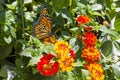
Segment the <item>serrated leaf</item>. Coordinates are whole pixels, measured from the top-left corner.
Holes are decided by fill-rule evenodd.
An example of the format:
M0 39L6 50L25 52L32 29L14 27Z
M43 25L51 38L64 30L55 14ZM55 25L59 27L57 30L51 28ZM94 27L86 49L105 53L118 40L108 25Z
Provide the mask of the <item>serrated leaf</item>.
M120 36L117 31L113 30L114 29L109 29L104 26L100 26L100 31L101 31L107 34L112 35L113 38L118 39L120 38Z
M111 53L112 47L112 41L108 40L106 41L102 44L101 48L100 48L102 53L106 56L107 56Z
M115 74L117 78L120 78L120 66L116 64L112 64L111 67L112 67Z
M27 4L32 2L32 0L24 0L24 3Z
M80 47L79 46L76 38L71 38L69 42L69 43L72 48L73 51L74 49L75 54L79 49Z
M116 48L120 50L120 43L116 41L114 41L114 44Z
M75 28L71 28L70 31L74 32L78 31L79 28L77 27L73 27Z
M75 67L83 66L82 62L78 59L77 60L75 64Z
M3 77L7 77L7 66L3 66L0 70L0 76Z
M10 54L12 50L13 44L8 44L10 45L0 45L0 60L6 58L8 55L9 57L9 53Z
M22 56L31 57L32 59L32 56L30 52L30 49L32 48L27 48L23 50L20 54Z
M37 64L38 60L39 62L40 57L34 57L31 59L30 60L28 64L28 66L32 66L36 64Z
M8 44L10 44L12 41L12 37L10 36L8 37L4 37L5 42Z
M8 3L7 6L9 9L15 9L17 5L17 2L16 1L14 2L13 3L9 5Z
M77 46L73 46L72 49L73 51L74 49L75 54L79 49L80 48L78 44L75 45Z
M67 80L75 80L74 73L70 71L70 72L67 73Z
M76 38L71 38L69 42L70 46L72 46L73 48L74 44L75 46Z
M7 70L8 76L7 75L7 80L13 80L13 79L16 75L17 74L13 71Z
M69 33L67 32L69 31L61 31L62 35L65 39L69 39L70 37Z
M120 32L120 19L118 19L120 18L116 19L114 24L115 28L115 30Z
M81 69L82 73L82 79L88 79L86 78L90 77L90 75L88 71L89 70Z
M91 8L93 11L97 10L101 10L102 9L102 5L100 4L95 4L91 6Z
M66 7L69 6L69 0L52 0L54 8L57 10L60 9L62 9L62 7ZM58 4L59 4L59 5L58 6Z
M59 15L53 19L53 22L55 22L55 24L62 26L65 24L65 21L63 17L61 16L63 15ZM60 14L58 13L56 12L56 14Z
M10 27L10 32L14 39L15 37L16 39L16 35L15 31L13 27Z

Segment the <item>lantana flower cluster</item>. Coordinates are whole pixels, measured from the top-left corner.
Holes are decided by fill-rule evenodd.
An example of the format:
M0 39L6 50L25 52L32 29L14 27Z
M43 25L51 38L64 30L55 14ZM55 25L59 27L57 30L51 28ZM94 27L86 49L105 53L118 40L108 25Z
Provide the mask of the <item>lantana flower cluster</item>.
M56 53L56 55L51 54L53 53L43 54L43 55L40 59L40 60L37 64L37 70L41 71L40 72L40 74L47 76L52 76L58 72L60 70L63 72L65 72L73 70L73 69L75 62L74 64L75 59L74 61L75 55L75 54L73 50L71 48L67 41L61 40L60 40L56 41L56 43L54 44L54 48L53 48Z
M104 80L104 73L102 67L102 65L97 62L100 60L101 53L100 52L95 46L98 40L97 41L97 37L94 33L90 32L92 31L92 27L88 27L84 26L85 30L86 30L84 40L83 38L84 46L85 44L83 51L82 49L82 53L81 57L85 58L86 60L85 68L89 71L91 76L91 80ZM85 24L90 22L90 21L89 17L81 15L81 17L80 15L77 19L78 24L80 24L80 23L85 25Z
M73 70L75 66L75 58L76 56L74 52L71 48L71 47L67 41L61 40L56 40L54 36L51 36L51 37L44 39L44 43L47 43L48 45L49 42L53 44L54 45L53 49L54 53L43 53L38 63L37 64L37 70L41 71L40 72L40 74L47 76L52 76L60 71L65 72L67 72ZM96 44L98 40L96 35L92 32L92 27L86 26L87 23L91 23L90 22L91 19L87 16L82 15L78 16L76 21L77 21L80 26L81 23L83 28L84 26L85 31L85 35L83 36L82 34L78 35L78 38L81 38L83 40L84 46L83 50L82 51L81 57L84 58L85 58L86 61L85 68L86 69L89 71L91 78L91 80L104 80L104 72L102 66L99 62L101 54L99 50L96 48Z

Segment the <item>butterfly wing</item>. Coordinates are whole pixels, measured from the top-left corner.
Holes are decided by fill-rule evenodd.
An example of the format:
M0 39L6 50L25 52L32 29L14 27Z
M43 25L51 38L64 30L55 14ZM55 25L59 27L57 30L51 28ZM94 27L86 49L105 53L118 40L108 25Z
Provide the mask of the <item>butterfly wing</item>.
M33 28L33 32L35 36L39 39L41 39L51 36L51 22L50 17L46 8L43 8L41 11L40 16L38 20L34 25Z

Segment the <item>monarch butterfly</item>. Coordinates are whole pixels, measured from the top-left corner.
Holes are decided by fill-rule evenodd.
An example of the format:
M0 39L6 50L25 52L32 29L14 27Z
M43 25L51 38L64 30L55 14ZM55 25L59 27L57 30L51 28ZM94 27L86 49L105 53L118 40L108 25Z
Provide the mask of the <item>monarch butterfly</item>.
M51 27L52 28L50 17L50 14L49 16L47 8L43 7L40 12L40 15L37 22L33 25L33 32L35 36L39 39L43 39L48 37L52 35L51 29L52 31Z

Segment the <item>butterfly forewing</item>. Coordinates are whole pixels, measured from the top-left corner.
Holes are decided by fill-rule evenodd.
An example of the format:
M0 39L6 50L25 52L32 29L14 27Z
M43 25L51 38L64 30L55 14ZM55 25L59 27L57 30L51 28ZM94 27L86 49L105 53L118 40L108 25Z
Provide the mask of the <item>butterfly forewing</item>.
M34 25L33 28L33 32L36 37L40 39L48 37L51 35L51 22L50 17L46 8L43 8L41 11L40 16L38 20Z

